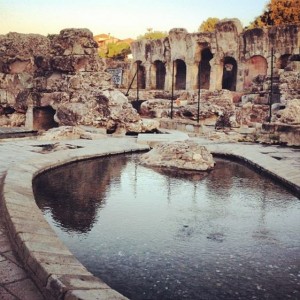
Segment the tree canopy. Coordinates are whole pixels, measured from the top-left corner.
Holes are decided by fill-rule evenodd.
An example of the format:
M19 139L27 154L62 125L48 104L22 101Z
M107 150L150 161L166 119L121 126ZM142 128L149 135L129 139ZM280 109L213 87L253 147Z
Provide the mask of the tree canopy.
M128 43L124 42L118 42L116 43L110 43L108 44L106 49L103 49L99 51L99 53L100 57L107 58L119 59L124 60L127 56L127 55L131 53L130 46Z
M264 11L262 15L258 16L250 26L251 27L261 27L277 25L296 24L300 24L300 0L270 0L266 6Z
M153 31L153 29L152 28L148 28L146 33L143 34L138 36L137 39L138 40L146 39L150 40L155 39L159 39L164 38L168 36L168 34L167 32L159 31Z
M209 17L208 19L202 22L198 29L199 32L213 32L215 29L216 24L220 21L219 20L218 18L213 18Z

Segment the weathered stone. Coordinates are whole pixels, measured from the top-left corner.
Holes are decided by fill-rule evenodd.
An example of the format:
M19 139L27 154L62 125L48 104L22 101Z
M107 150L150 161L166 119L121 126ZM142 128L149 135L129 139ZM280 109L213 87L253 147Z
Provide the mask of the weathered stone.
M236 118L237 122L241 125L245 125L252 126L257 122L261 123L266 122L269 116L269 106L265 105L256 105L249 102L242 106L237 108L236 114Z
M150 132L157 131L158 127L159 129L160 124L158 120L144 119L142 119L142 125L141 123L142 128L142 132Z
M188 140L183 142L178 142L162 143L155 146L152 150L145 154L141 156L140 161L141 163L146 165L159 167L178 168L188 170L192 170L205 171L213 168L215 163L212 156L209 151L205 147L198 144L194 142Z
M110 74L104 72L105 64L98 54L97 45L91 32L87 29L64 29L60 34L46 37L35 35L9 34L0 38L0 83L0 105L6 112L0 115L0 126L26 126L36 129L47 129L52 126L68 126L85 125L106 128L112 132L120 130L141 132L142 128L139 116L129 103L127 98L121 93L112 89ZM7 114L8 106L16 112ZM22 45L17 49L18 42ZM31 114L27 113L30 107ZM26 121L27 116L30 120Z
M71 126L59 126L61 127L49 129L48 131L42 133L39 137L40 140L49 140L47 141L55 140L76 139L82 138L83 135L84 137L87 133L85 130L79 127ZM63 145L57 145L56 150L61 150L63 149ZM92 136L91 134L91 138L92 140Z
M50 51L50 43L48 38L41 35L31 34L8 33L10 34L0 36L0 72L9 74L28 73L33 73L36 68L34 62L34 56L44 55Z
M287 124L296 125L300 124L300 99L294 99L289 101L288 100L286 108L282 110L279 110L276 115L276 119L279 123L280 122Z

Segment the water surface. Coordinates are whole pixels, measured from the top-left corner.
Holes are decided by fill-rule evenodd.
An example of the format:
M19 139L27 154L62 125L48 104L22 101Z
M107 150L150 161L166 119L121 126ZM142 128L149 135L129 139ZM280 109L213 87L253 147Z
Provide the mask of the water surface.
M244 166L223 160L217 160L216 168L205 176L195 173L180 174L155 170L139 165L136 154L116 156L71 164L45 173L37 178L34 185L36 199L45 216L60 237L79 260L93 273L119 292L132 299L299 299L300 277L300 201L281 187Z

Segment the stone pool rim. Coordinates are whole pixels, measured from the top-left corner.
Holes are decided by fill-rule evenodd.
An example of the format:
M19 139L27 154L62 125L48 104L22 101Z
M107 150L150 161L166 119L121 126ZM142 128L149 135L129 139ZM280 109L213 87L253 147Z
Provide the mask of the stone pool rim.
M118 154L137 152L150 149L147 145L132 144L128 146L121 146L117 149L93 149L86 151L79 149L68 151L51 153L42 156L40 160L34 159L9 167L3 184L3 202L4 214L11 242L29 274L47 299L128 299L111 288L100 279L94 276L77 260L52 229L36 204L32 186L34 178L40 174L52 169L77 161ZM242 153L236 149L227 150L213 145L205 145L214 155L236 160L241 163L245 164L274 179L290 189L298 198L300 194L300 185L294 177L282 176L280 170L276 165L268 165L268 161L262 160L246 152Z

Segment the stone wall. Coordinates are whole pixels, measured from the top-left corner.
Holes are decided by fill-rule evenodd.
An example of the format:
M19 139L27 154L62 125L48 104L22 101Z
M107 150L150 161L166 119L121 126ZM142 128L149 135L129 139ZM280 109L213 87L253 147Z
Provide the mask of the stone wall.
M300 26L293 25L273 27L269 29L255 29L243 31L240 21L236 19L224 19L217 24L214 33L189 33L184 29L180 28L171 30L168 37L158 40L143 40L134 42L131 46L133 57L131 76L133 76L138 64L144 77L145 89L156 89L159 85L158 79L163 80L163 90L172 91L172 74L174 79L174 86L176 90L190 90L199 88L199 69L200 71L200 88L215 90L226 89L243 93L268 94L270 89L271 59L273 47L273 74L279 89L275 91L281 93L284 99L296 97L286 96L288 89L286 83L286 71L294 72L289 74L289 84L296 78L299 71ZM163 67L157 68L160 62ZM299 88L296 95L299 97Z

